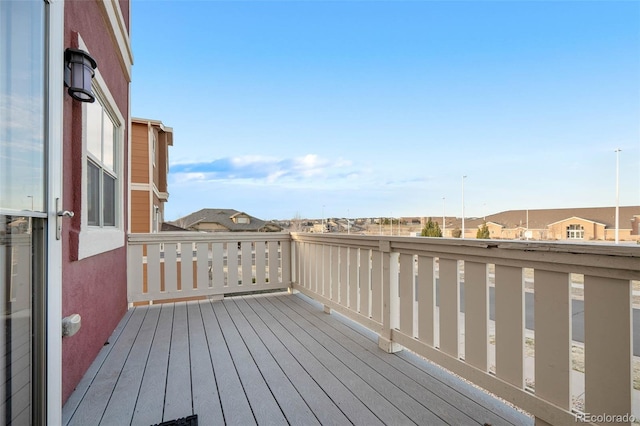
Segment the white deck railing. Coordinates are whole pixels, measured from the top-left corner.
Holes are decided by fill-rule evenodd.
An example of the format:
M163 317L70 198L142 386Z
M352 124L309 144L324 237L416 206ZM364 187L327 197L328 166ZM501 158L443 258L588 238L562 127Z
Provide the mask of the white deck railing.
M289 287L291 283L290 248L290 235L282 233L226 233L165 232L153 234L130 234L128 248L128 299L129 303L189 298L206 296L210 297L243 292L251 292Z
M129 235L128 260L129 302L136 302L210 296L292 287L378 333L380 347L391 352L405 347L533 414L538 425L576 423L572 394L572 348L572 280L580 281L584 304L584 405L578 410L593 416L607 415L614 420L628 419L632 408L632 280L640 280L640 247L404 237L385 237L324 234L243 233L164 233ZM526 298L533 298L534 330L525 329ZM490 309L496 310L492 320Z
M576 423L572 399L572 278L580 280L584 290L584 405L581 410L587 420L620 420L629 424L632 396L632 280L640 280L640 248L608 245L585 245L478 240L302 234L293 234L293 288L379 333L379 345L390 352L404 346L533 414L537 425ZM533 294L534 331L525 330L525 292ZM490 320L490 303L492 291L494 295L495 322Z

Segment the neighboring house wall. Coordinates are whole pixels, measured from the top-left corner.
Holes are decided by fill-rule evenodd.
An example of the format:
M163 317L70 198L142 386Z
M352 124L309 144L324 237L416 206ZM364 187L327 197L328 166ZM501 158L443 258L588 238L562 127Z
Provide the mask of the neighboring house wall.
M132 133L131 166L132 170L131 189L131 219L132 223L131 232L135 233L156 232L160 231L161 225L164 220L164 205L168 200L167 182L168 164L168 147L173 144L173 130L169 127L164 126L161 121L139 118L132 118Z
M131 190L131 223L130 232L135 233L147 233L151 232L151 229L148 212L150 203L148 191L137 191Z
M605 240L605 225L591 221L576 217L573 217L548 225L549 234L552 239L563 240L571 240L575 239L582 240Z
M66 1L64 11L65 30L64 47L79 48L87 51L98 63L93 89L99 97L98 104L83 104L65 95L63 106L63 205L76 213L73 218L63 221L62 238L62 315L67 316L78 312L82 318L82 327L75 336L62 338L62 400L66 401L115 328L127 309L126 234L128 227L128 180L129 89L132 61L128 33L129 1L122 0L118 2L98 1ZM116 144L114 172L115 176L115 226L88 226L89 202L87 198L88 141L92 137L87 129L88 111L102 108L115 126Z
M131 158L131 181L137 183L149 183L149 163L148 134L148 126L144 123L140 123L132 122L132 135Z

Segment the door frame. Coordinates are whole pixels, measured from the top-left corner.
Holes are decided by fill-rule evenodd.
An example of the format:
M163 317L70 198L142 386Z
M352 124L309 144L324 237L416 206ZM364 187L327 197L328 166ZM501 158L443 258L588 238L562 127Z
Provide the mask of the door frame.
M47 5L48 12L45 24L47 63L46 76L46 89L47 97L45 130L47 143L46 165L47 189L47 230L45 295L46 313L46 395L42 404L46 404L46 423L53 425L62 424L62 261L62 241L57 238L56 231L58 200L62 200L63 121L64 70L64 0L43 0Z

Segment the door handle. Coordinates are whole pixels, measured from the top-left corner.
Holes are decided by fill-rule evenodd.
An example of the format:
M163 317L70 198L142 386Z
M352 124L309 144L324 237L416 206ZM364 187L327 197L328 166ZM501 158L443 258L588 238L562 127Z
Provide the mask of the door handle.
M56 217L56 239L59 240L61 239L62 222L62 218L66 217L73 218L74 216L74 211L63 210L60 208L61 202L60 198L56 198L56 212L57 210Z

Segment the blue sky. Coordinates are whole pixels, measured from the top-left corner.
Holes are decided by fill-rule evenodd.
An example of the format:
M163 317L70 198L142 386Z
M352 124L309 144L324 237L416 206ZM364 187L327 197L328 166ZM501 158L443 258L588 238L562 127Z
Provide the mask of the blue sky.
M232 208L265 219L337 217L440 216L461 216L463 175L465 216L481 216L503 210L603 206L615 205L616 148L620 147L620 205L640 205L640 1L589 1L158 1L132 0L131 35L133 49L132 116L158 119L174 129L174 146L170 148L169 201L165 207L168 221L203 208Z

